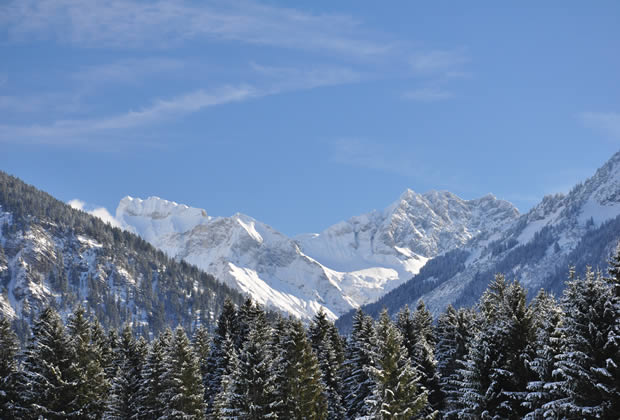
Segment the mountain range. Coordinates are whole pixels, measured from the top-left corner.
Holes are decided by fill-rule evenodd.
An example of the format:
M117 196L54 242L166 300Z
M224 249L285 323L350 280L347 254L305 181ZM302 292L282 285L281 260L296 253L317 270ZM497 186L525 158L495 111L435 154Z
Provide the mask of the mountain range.
M449 304L468 305L476 300L497 272L519 279L529 290L544 288L559 294L572 264L580 271L587 265L604 268L620 236L620 155L619 151L590 178L567 193L548 196L523 215L513 205L490 194L476 200L464 200L447 191L432 191L422 194L407 190L387 208L356 216L315 233L289 237L250 216L238 214L228 217L215 217L200 209L154 197L143 199L126 196L120 202L115 214L122 231L68 206L6 174L0 176L0 278L3 288L0 297L0 312L17 319L28 318L35 308L48 301L67 308L73 303L104 300L91 306L104 313L111 304L119 314L110 318L111 325L130 319L147 326L152 321L160 327L174 319L188 325L198 322L210 323L226 295L239 302L243 293L272 309L308 320L321 309L345 331L350 323L352 311L358 307L375 316L383 306L393 313L406 304L414 306L421 297L435 315Z

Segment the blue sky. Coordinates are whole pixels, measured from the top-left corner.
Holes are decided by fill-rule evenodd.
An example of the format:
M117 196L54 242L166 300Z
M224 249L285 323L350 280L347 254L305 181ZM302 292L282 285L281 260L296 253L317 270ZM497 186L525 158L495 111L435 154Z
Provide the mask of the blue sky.
M391 204L407 187L419 192L445 188L468 200L491 192L526 211L546 194L565 191L590 175L620 148L620 3L616 1L484 2L439 2L314 1L310 2L162 1L114 0L110 1L20 0L0 2L0 168L66 201L76 198L113 212L122 196L157 196L206 209L213 216L244 212L288 234L319 231L337 221Z

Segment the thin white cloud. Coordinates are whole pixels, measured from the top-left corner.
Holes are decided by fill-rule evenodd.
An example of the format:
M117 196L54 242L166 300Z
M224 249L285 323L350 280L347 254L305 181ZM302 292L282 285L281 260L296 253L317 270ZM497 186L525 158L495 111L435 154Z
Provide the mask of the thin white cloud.
M584 124L590 127L604 132L614 138L620 140L620 113L610 112L585 112L580 115L580 118Z
M411 68L414 74L422 76L429 75L433 76L440 75L449 78L461 77L467 73L460 71L461 66L470 60L462 49L457 50L436 50L417 52L410 57L409 62Z
M111 215L109 211L103 207L97 207L87 206L85 202L81 200L77 199L73 199L66 203L72 207L72 208L80 210L99 218L106 223L110 224L111 226L121 228L121 224L119 222L115 217Z
M265 77L271 80L275 90L280 91L307 89L360 82L365 78L365 75L348 67L342 67L326 66L305 68L291 67L266 66L255 63L251 63L251 67L256 73Z
M239 86L222 88L214 92L199 90L167 100L159 100L149 107L136 111L131 111L111 117L96 119L70 120L60 120L48 125L36 125L22 126L0 125L0 142L18 142L64 144L68 144L85 141L90 134L99 134L111 130L129 129L159 122L175 116L196 112L204 108L232 102L242 101L260 94L251 87Z
M254 64L254 69L276 79L261 87L250 85L228 86L209 91L201 89L169 99L161 99L149 106L136 111L132 110L122 114L108 117L88 119L59 120L47 125L40 124L26 125L0 125L0 143L12 143L67 144L86 143L93 138L113 130L125 130L157 124L180 116L197 112L209 107L248 100L284 92L309 89L359 81L362 76L348 68L302 69L275 67L262 67Z
M6 27L12 39L53 39L85 47L156 47L169 46L188 39L212 39L299 49L336 52L348 55L369 56L386 53L391 47L387 44L368 40L361 32L360 23L349 16L339 15L316 15L292 9L270 6L249 1L221 1L193 2L181 0L147 2L132 0L93 1L55 0L14 0L0 7L0 25Z
M105 83L134 83L141 80L148 75L168 73L183 70L185 63L181 60L162 57L151 57L140 59L128 59L100 65L85 67L73 74L73 78L78 81L89 85Z
M403 94L403 98L410 100L422 102L434 102L441 101L449 99L453 97L453 93L452 92L436 88L431 88L427 87L425 88L421 88L408 91Z

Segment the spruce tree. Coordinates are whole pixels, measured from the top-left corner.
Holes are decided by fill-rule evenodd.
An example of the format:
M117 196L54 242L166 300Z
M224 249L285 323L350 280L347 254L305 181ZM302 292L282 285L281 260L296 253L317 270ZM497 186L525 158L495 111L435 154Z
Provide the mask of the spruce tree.
M343 419L346 413L343 402L342 380L340 375L342 368L341 358L336 347L340 345L340 339L335 327L328 319L322 307L312 320L309 329L309 337L314 351L318 359L320 367L328 405L328 417L331 419Z
M210 340L208 332L206 328L201 325L195 331L192 338L192 344L194 351L199 362L203 384L206 382L207 378L208 370L207 361L209 356L210 350Z
M562 300L565 315L562 329L563 350L557 357L555 373L562 396L543 407L560 415L572 418L592 419L597 418L620 418L620 390L618 386L618 365L620 358L618 347L618 328L619 306L613 290L601 276L588 269L584 279L577 279L569 281Z
M139 419L158 419L163 415L166 404L162 403L159 397L165 391L163 382L163 378L166 367L165 365L166 353L172 337L172 333L169 328L164 331L151 343L141 374L141 383L138 392L136 407L132 418Z
M73 354L72 369L75 376L73 385L76 398L71 403L70 408L71 414L82 418L101 418L105 409L105 405L109 384L106 378L105 373L101 365L101 349L92 341L93 324L88 320L85 309L80 304L70 318L68 324L68 331Z
M276 362L278 378L275 396L284 398L279 412L281 418L300 420L304 419L321 420L327 418L327 402L325 398L324 386L321 380L321 373L317 358L313 351L305 330L300 320L288 321L284 336L280 338L280 352L277 356Z
M371 354L373 335L374 334L372 318L367 316L358 308L353 319L352 331L348 341L346 352L346 359L344 365L344 384L345 400L348 418L355 418L367 416L369 412L366 400L373 392L374 382L368 375L367 368L372 364Z
M17 336L12 329L9 321L0 315L0 418L15 418L17 414L14 409L17 402L16 384L18 372L17 357L19 348Z
M30 343L26 351L22 374L18 386L20 401L15 408L19 411L17 417L30 418L64 419L72 415L71 410L76 397L75 388L75 372L73 365L75 354L71 345L60 316L54 309L48 306L42 311L32 327L32 335Z
M205 394L204 399L207 405L207 415L214 414L214 402L215 398L222 390L221 386L222 376L230 373L228 364L230 359L230 351L224 348L225 341L230 340L234 343L236 338L239 337L239 325L237 317L237 313L234 303L228 298L226 298L214 332L208 359L207 360L207 372L206 381L203 385L205 390Z
M139 412L139 391L142 381L141 375L147 352L147 345L143 338L136 340L130 325L126 324L120 336L114 362L115 372L106 406L106 412L103 418L110 419L128 419L135 413Z
M189 420L205 418L205 408L203 399L204 391L199 364L183 328L179 326L175 330L166 352L164 362L164 371L161 376L163 391L159 396L159 401L165 408L161 419L175 419L180 418Z
M437 365L437 370L440 377L440 384L444 399L443 409L441 413L444 419L458 419L459 399L462 391L460 384L462 380L458 370L463 367L463 363L468 353L470 344L477 330L476 325L476 316L474 311L470 309L462 309L456 310L451 304L446 309L438 318L436 331L437 343L436 349Z
M562 334L563 312L553 296L541 290L532 302L532 310L534 315L535 339L535 357L528 366L534 373L535 379L527 384L528 391L524 405L529 411L525 418L533 420L544 418L555 418L553 410L543 408L546 404L558 398L560 393L553 377L556 359L562 349Z
M231 360L231 373L225 377L225 385L217 398L219 415L225 418L240 418L251 419L276 418L277 404L277 397L272 355L269 350L270 328L266 322L264 312L258 310L255 324L251 329L238 358Z
M418 384L420 376L408 357L407 351L403 344L403 338L399 331L390 319L387 310L383 310L375 328L374 347L372 354L373 364L368 367L368 371L375 384L373 395L367 399L367 403L372 407L371 412L374 418L383 419L411 419L421 414L427 406L427 391L419 391Z
M521 419L528 411L523 405L527 395L527 385L534 377L528 366L534 356L534 333L532 312L526 303L525 291L518 282L507 283L502 275L498 275L483 295L480 302L481 318L481 331L473 340L464 369L459 370L463 377L461 402L464 407L460 415L464 418L489 418Z

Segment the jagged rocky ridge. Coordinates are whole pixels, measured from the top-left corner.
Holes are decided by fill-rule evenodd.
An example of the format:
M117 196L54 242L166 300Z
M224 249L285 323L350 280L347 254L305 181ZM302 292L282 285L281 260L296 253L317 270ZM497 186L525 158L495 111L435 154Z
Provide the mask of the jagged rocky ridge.
M413 307L421 297L436 315L450 303L460 306L468 306L476 301L496 273L503 273L509 278L517 278L530 292L542 288L559 295L568 277L569 267L574 265L578 272L584 272L586 264L604 270L609 259L620 239L620 152L618 152L589 179L577 185L567 195L559 194L544 197L540 203L517 219L505 230L485 238L481 236L475 237L459 249L443 254L428 262L412 279L363 309L374 316L384 307L394 314L405 304ZM337 322L341 329L347 330L350 325L352 313L347 313Z
M448 192L432 191L422 195L407 189L396 202L382 211L375 211L337 224L318 234L306 234L290 239L269 226L243 214L236 214L230 217L210 217L206 211L154 197L144 200L127 196L120 202L115 216L124 228L137 233L167 254L197 265L233 287L250 294L258 302L309 320L322 306L332 320L353 308L374 301L417 273L429 259L462 246L476 236L489 237L503 231L519 216L517 210L509 203L489 195L477 200L466 201Z
M167 326L183 325L190 329L199 324L208 325L217 317L226 295L241 303L242 296L190 264L175 261L134 234L109 226L97 218L75 209L5 173L0 171L0 314L14 320L18 331L25 331L25 327L42 306L51 304L65 314L80 302L98 317L106 327L118 327L125 322L132 322L139 332L146 333L156 332Z

